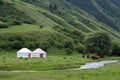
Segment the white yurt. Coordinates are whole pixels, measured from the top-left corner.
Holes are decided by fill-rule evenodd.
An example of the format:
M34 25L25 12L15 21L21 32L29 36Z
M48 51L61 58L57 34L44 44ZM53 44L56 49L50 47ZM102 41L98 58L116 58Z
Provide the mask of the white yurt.
M34 50L31 55L31 57L32 57L35 58L33 57L38 58L46 58L46 52L44 51L40 48L39 48L35 50Z
M20 49L17 53L17 58L30 58L31 56L32 51L27 48L24 48Z

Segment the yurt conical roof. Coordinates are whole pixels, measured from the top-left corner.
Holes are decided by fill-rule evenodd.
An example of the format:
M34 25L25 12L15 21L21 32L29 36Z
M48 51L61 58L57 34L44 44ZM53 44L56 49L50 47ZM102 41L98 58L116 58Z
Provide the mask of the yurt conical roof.
M34 49L33 53L47 53L45 51L40 48L39 48L35 50Z
M32 51L27 48L23 48L21 49L16 53L32 53Z

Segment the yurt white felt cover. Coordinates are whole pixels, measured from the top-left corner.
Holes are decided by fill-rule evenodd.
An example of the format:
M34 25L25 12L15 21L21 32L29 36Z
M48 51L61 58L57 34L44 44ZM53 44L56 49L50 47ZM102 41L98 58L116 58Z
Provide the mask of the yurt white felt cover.
M31 55L31 57L37 57L40 58L38 57L42 58L46 58L46 52L44 51L40 48L39 48L35 50L34 50Z
M27 48L24 48L20 49L17 53L17 58L21 58L20 57L24 58L28 58L28 55L32 53L32 51Z

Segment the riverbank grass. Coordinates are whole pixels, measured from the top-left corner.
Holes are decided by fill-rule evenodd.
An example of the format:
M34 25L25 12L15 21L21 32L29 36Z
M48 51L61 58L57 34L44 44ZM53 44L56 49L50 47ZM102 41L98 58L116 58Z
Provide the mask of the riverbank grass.
M29 59L25 58L17 58L16 55L16 51L12 51L8 52L7 51L4 51L0 52L0 70L40 70L38 71L45 70L55 70L66 69L73 68L77 68L81 67L79 66L88 62L98 61L105 60L120 60L120 57L108 57L102 58L99 60L94 60L86 58L82 58L82 54L79 54L75 53L72 55L49 55L52 53L48 53L47 56L47 58L46 59L40 58L33 58ZM64 52L63 50L62 52Z
M62 69L75 68L79 68L81 64L83 64L87 62L93 61L92 59L82 58L82 55L80 54L76 54L78 53L71 55L50 55L48 52L47 57L48 58L43 59L45 58L33 58L29 59L25 58L18 58L16 57L16 53L15 51L9 52L4 52L6 51L2 52L1 51L0 60L0 70L57 70Z
M107 64L105 67L97 69L93 69L79 70L71 70L73 71L69 70L53 71L49 71L33 72L19 72L21 73L17 72L19 73L13 72L0 72L0 80L120 80L120 76L119 78L120 72L120 62L116 63L110 64Z

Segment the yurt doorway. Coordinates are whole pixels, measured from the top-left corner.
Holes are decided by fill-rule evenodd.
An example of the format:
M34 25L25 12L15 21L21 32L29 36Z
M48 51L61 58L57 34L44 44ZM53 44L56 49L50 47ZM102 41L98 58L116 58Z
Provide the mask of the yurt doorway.
M30 52L29 54L28 52L28 58L32 57L31 56Z
M40 58L43 58L43 54L40 54Z

